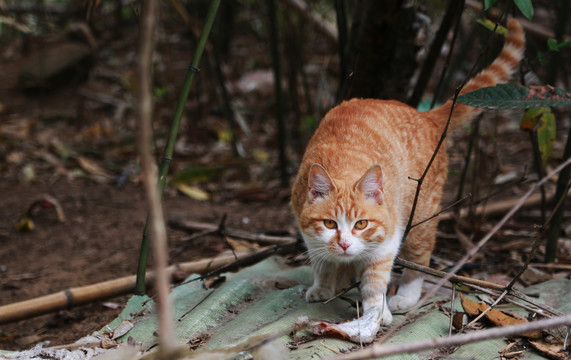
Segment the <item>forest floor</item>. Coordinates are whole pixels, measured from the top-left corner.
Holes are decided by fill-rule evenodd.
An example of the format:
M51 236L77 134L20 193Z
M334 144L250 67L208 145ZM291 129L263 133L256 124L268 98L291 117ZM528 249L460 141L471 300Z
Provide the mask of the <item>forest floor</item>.
M131 106L134 98L128 84L133 82L135 32L114 39L106 38L95 57L88 80L64 85L37 93L24 93L18 84L18 74L26 59L37 55L38 47L26 54L21 43L12 43L15 54L2 53L5 59L0 74L0 306L68 289L134 274L146 215L142 186L138 178L135 139L135 114L129 108L121 117L117 106L89 95L95 93ZM193 183L200 192L188 197L173 184L167 185L163 199L167 220L177 217L216 224L226 215L225 226L257 233L296 234L288 202L288 189L280 186L276 164L275 130L269 93L263 92L241 97L249 109L245 113L252 135L243 137L243 145L249 156L237 159L225 138L228 128L216 104L215 91L192 94L177 145L171 173L175 174L189 166L218 164L224 169ZM40 341L49 340L52 345L69 343L104 326L120 312L128 295L0 326L0 350L26 349ZM482 124L482 136L473 184L480 184L476 191L485 194L501 174L517 180L525 173L533 180L528 135L520 131L516 122L494 115ZM540 224L539 206L527 209L509 223L463 274L498 282L506 281L527 256L534 238L533 224ZM160 70L161 86L170 91L158 102L156 132L157 154L161 152L191 46L175 33L157 48L165 55L161 61L169 68ZM497 217L474 217L455 228L453 221L442 222L435 257L436 266L442 268L452 264L465 254L459 236L479 238L497 221ZM229 250L225 240L215 235L199 238L182 251L184 232L169 228L169 246L172 263L208 258ZM469 132L462 131L451 140L451 169L444 204L454 200ZM571 264L570 214L567 210L565 220L566 237L561 238L558 263ZM520 197L530 184L511 182L496 188L508 188L489 202ZM237 64L229 64L228 76L239 82L235 74L246 73L246 60L237 52L256 52L254 45L246 49L233 49ZM562 150L564 129L558 129L554 160ZM569 276L568 272L557 269L543 272L547 278ZM60 205L66 220L58 219L53 203ZM51 40L39 39L45 49L56 45ZM542 245L533 262L541 262L543 249ZM210 194L210 200L196 199L203 192ZM202 79L197 86L204 91L208 80ZM252 77L266 75L252 72Z

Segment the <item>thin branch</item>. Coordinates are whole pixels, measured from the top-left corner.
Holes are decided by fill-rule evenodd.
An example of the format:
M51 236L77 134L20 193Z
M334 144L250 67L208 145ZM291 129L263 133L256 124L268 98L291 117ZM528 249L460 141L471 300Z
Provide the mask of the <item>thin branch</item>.
M338 360L352 360L376 358L385 356L409 353L416 353L425 350L450 346L457 346L492 339L514 336L530 332L571 325L571 314L564 316L522 324L494 328L442 338L438 338L402 344L384 344L376 343L372 346L363 350L357 351L334 357L328 358Z
M247 232L224 227L222 230L218 225L187 220L175 220L173 219L168 222L171 227L188 231L188 230L203 231L205 234L220 233L229 237L252 241L270 245L286 245L301 239L300 237L292 236L276 236ZM196 238L193 236L188 238L189 241Z
M356 281L354 282L345 288L343 289L337 294L331 298L323 302L323 304L327 304L332 301L344 295L354 288L360 286L360 281Z
M448 211L472 196L473 195L469 194L464 197L454 202L450 205L431 216L419 222L412 225L411 224L411 229L428 221L434 218L439 216L443 213Z
M448 335L449 337L452 336L452 332L454 313L454 305L455 301L456 287L454 286L452 286L452 290L451 299L450 304L451 302L450 311L449 331Z
M414 180L418 182L415 195L412 206L411 211L407 225L404 233L402 239L403 241L407 238L408 234L412 228L412 223L418 202L423 181L431 167L447 135L447 131L449 127L456 102L458 96L464 84L456 88L453 99L450 112L443 131L440 138L438 143L423 173L419 179L414 179L410 177L408 179Z

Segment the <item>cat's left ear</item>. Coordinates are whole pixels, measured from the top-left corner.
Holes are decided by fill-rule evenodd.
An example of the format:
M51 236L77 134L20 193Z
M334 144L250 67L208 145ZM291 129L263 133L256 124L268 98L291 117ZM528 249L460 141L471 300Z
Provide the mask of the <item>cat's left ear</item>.
M354 189L363 193L366 199L370 198L376 201L379 205L382 203L383 199L382 171L380 165L375 165L368 169L365 173L361 178L355 185Z

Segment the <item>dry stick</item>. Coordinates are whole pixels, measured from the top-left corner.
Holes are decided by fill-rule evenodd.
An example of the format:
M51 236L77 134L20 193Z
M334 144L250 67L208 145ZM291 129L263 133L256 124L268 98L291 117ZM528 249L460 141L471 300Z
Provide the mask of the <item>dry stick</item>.
M265 244L282 245L290 244L292 241L296 241L300 239L299 237L287 236L274 236L247 232L226 228L221 229L218 225L208 223L185 220L170 220L169 223L170 227L186 230L193 230L208 231L213 233L220 231L222 234L232 238L238 238L258 242Z
M513 336L534 331L549 329L567 325L571 325L571 313L564 316L522 324L494 328L443 338L438 338L403 344L394 344L384 345L376 343L372 346L366 349L349 353L339 356L329 358L336 360L346 360L367 359L407 353L416 353L425 350L442 347L453 346L457 346L492 339Z
M448 336L450 337L452 334L453 321L454 309L454 304L456 291L456 287L454 286L452 286L451 302L450 311L449 333Z
M0 306L0 324L8 323L41 315L60 310L67 309L76 306L127 294L132 293L135 287L136 275L132 275L124 277L94 284L71 288L55 293L15 303ZM204 273L210 268L218 268L229 264L235 261L233 255L228 255L215 258L183 263L171 266L166 269L170 276L176 270L182 270L189 273ZM147 271L146 280L147 285L153 284L155 276L155 271Z
M571 158L560 165L549 174L534 185L502 219L478 242L474 248L470 249L467 253L430 291L411 309L409 311L398 324L390 328L388 332L378 341L382 343L392 336L396 330L402 326L412 315L417 310L430 298L435 295L436 291L441 288L444 284L452 278L455 273L479 251L491 238L515 213L523 205L525 201L536 189L571 163Z
M153 159L151 147L152 141L152 121L153 109L151 67L153 48L153 36L155 28L155 15L157 11L157 0L146 0L144 4L139 46L140 50L140 61L138 70L140 83L139 94L139 108L140 124L138 134L138 143L142 174L150 220L150 232L156 272L157 303L159 319L159 342L161 349L162 357L166 358L174 349L173 313L169 291L170 278L166 270L168 262L167 258L166 231L163 212L158 189L153 174Z

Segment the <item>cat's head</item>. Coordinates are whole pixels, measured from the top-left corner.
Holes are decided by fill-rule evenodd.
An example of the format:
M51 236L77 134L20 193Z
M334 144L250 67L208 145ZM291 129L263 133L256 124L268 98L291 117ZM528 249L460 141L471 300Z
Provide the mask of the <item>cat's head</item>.
M332 179L324 168L318 164L313 164L309 171L307 186L307 199L299 217L299 225L308 248L311 258L315 261L324 261L351 262L357 260L364 260L370 257L383 242L388 233L389 217L384 202L384 198L381 167L377 165L373 166L368 170L354 183L347 183L341 179Z

